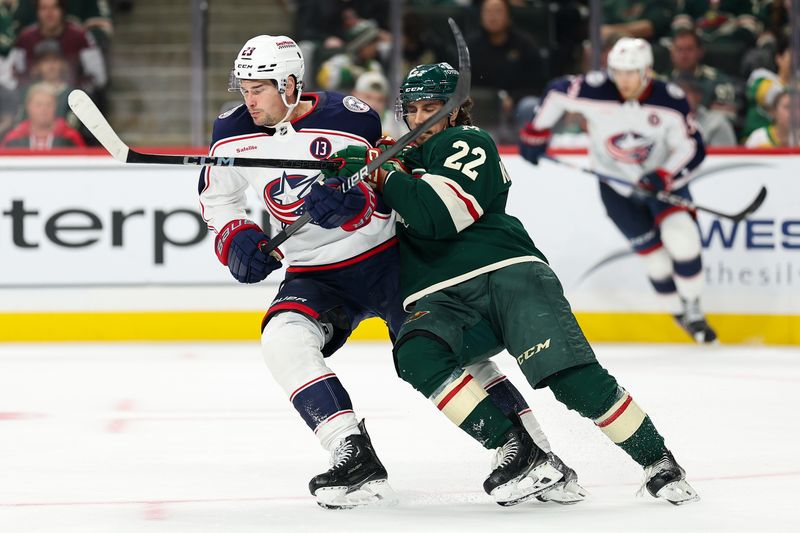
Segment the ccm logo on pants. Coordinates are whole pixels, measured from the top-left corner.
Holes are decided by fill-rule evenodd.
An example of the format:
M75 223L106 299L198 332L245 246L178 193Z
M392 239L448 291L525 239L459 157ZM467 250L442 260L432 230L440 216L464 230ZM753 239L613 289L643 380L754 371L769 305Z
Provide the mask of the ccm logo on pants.
M518 362L520 365L526 360L530 358L544 350L550 347L551 338L549 338L542 343L539 343L533 346L521 354L517 358Z

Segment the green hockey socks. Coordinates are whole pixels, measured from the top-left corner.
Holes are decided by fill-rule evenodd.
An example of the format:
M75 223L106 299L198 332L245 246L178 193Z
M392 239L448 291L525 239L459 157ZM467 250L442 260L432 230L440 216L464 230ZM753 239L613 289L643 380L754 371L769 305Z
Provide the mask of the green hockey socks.
M549 378L544 382L553 392L557 400L592 421L613 442L619 446L638 463L643 466L648 466L658 460L666 451L663 437L658 432L645 412L638 406L629 393L619 386L613 376L597 363L567 369Z
M488 449L499 447L506 441L504 435L513 424L494 403L478 381L471 375L462 369L456 357L442 341L426 336L418 335L407 339L401 343L396 353L398 373L401 377L433 402L439 410L455 424Z
M505 433L512 427L512 423L492 401L488 394L472 375L465 371L460 370L442 385L430 398L440 411L460 428L487 448L492 449L501 446L505 441Z

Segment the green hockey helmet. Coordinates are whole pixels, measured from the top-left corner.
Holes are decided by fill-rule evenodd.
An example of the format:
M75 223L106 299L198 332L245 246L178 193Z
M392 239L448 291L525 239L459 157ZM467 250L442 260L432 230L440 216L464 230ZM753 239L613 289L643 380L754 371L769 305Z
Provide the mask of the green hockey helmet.
M396 111L400 118L405 119L408 104L415 101L424 100L448 100L455 90L459 77L459 71L446 62L418 65L411 70L401 85L396 105Z

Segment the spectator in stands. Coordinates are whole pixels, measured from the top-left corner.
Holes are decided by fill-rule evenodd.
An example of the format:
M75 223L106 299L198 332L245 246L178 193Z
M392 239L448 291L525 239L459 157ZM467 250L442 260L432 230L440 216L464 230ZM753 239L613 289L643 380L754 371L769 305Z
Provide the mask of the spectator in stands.
M724 114L715 110L710 110L703 105L704 87L696 78L690 78L679 78L675 81L685 92L690 109L697 123L706 146L725 146L729 147L738 145L734 129L732 125Z
M0 0L0 57L6 57L13 44L15 33L14 11L16 0Z
M603 24L601 28L601 38L604 39L611 34L616 33L631 37L637 37L652 41L668 35L671 22L676 13L675 0L653 0L643 1L621 0L604 0L602 4L603 14Z
M749 148L764 148L787 147L791 146L790 129L791 131L791 95L789 91L782 91L774 99L770 112L772 119L771 124L757 129L750 134L746 141L745 145ZM795 131L795 143L800 139L800 130Z
M407 0L408 4L412 6L418 5L423 6L435 5L448 6L465 7L469 5L471 0ZM519 3L519 0L514 0L515 5Z
M581 69L581 62L584 56L584 44L589 36L589 11L586 7L583 0L562 0L558 2L558 10L550 11L548 23L552 29L553 34L549 36L550 43L554 43L554 48L550 50L550 61L551 69L549 78L577 72ZM552 2L538 5L553 6Z
M388 16L388 2L376 2L369 0L297 0L295 10L295 19L294 32L295 40L304 41L312 41L320 45L324 48L339 48L345 45L347 38L347 33L362 20L372 20L385 29Z
M296 41L309 41L322 44L324 40L334 35L341 40L334 45L338 47L344 43L338 35L341 31L341 3L324 0L296 0L293 35Z
M388 85L388 81L384 75L378 72L367 72L358 76L352 95L366 103L382 117L387 108L387 98L389 90Z
M403 30L402 41L403 51L402 55L404 62L402 72L407 72L416 65L433 63L443 60L434 53L441 38L435 34L434 30L429 27L423 17L410 9L403 13Z
M601 43L601 48L599 60L599 70L606 70L608 62L608 55L612 48L623 35L618 33L611 33L606 36ZM588 67L585 71L589 71Z
M71 147L84 147L85 143L79 133L67 125L63 118L56 117L56 90L46 82L39 82L30 87L25 99L25 110L29 118L23 121L6 135L0 144L1 148L24 148L32 150L49 150L54 148Z
M763 45L762 40L771 38L774 43L779 37L788 35L787 30L790 22L791 0L759 0L754 3L754 12L764 28L764 33L759 38L759 46Z
M12 127L17 113L18 103L18 99L16 91L9 89L1 84L0 85L0 138Z
M542 78L543 61L537 52L538 47L532 36L514 27L511 17L511 8L509 0L483 0L480 5L480 33L471 37L468 41L472 64L472 82L474 86L496 89L500 92L503 110L509 114L518 100L527 94L541 92L547 80Z
M14 44L16 24L14 20L14 12L16 0L0 0L0 86L13 90L16 86L13 76L9 56Z
M742 134L746 138L755 130L769 125L771 121L770 111L774 106L775 98L789 86L791 79L791 51L788 38L781 36L777 41L777 45L774 57L777 73L765 68L760 68L753 71L748 79L746 92L747 96L747 113Z
M599 56L599 62L598 69L603 71L607 69L607 62L608 54L619 39L623 37L623 35L616 33L608 34L602 41ZM592 46L591 41L585 40L583 43L582 71L585 73L591 70L592 50Z
M34 50L34 61L31 71L31 80L35 83L41 81L47 82L56 90L57 96L56 117L66 118L71 114L67 100L69 93L73 88L68 82L68 65L58 42L54 40L44 40L37 44Z
M317 75L317 84L321 89L349 92L354 88L356 78L366 72L383 72L383 68L379 59L379 41L389 37L382 33L374 20L361 20L346 33L347 42L343 51L333 56L323 63Z
M57 41L70 68L70 84L80 87L92 95L103 88L107 81L106 69L101 51L96 45L93 37L78 25L65 19L65 0L36 0L37 12L37 23L22 29L17 37L14 48L11 53L15 74L21 83L26 84L31 81L31 69L34 62L34 50L37 44L44 40L49 39Z
M12 126L18 105L17 96L15 92L16 84L12 73L11 62L8 56L13 44L15 35L13 15L16 0L0 0L0 138Z
M111 18L111 10L107 0L65 0L65 12L67 19L76 23L92 34L101 50L107 51L113 32L113 24ZM16 12L15 17L21 29L37 22L36 1L22 0Z
M707 42L729 41L733 43L741 44L748 48L754 46L763 26L753 12L753 2L749 0L685 0L680 3L680 13L673 19L671 27L673 32L683 29L693 29Z
M378 72L367 72L360 75L357 80L352 95L358 98L366 103L376 111L380 116L383 129L383 134L392 137L396 139L407 131L408 131L404 124L396 119L392 102L389 102L389 86L388 81L384 75Z
M741 104L738 100L735 86L730 78L715 68L701 63L704 53L702 42L697 33L690 29L681 29L674 34L670 50L670 56L673 69L670 74L670 79L674 81L694 79L702 89L703 96L701 104L705 108L723 113L734 124Z
M746 78L755 70L761 68L774 69L774 57L779 40L790 37L791 31L789 23L790 0L759 0L758 5L754 5L754 11L763 27L763 31L757 39L756 46L747 51L742 59L741 70L742 75Z

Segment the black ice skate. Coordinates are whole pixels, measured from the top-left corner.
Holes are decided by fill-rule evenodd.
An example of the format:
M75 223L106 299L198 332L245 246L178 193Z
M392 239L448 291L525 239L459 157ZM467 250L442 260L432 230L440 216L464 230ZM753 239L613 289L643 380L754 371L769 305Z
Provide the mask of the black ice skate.
M396 502L396 497L388 483L388 473L378 458L372 445L363 420L358 425L361 434L348 436L341 441L333 452L331 460L332 467L326 472L315 476L309 483L310 492L317 498L317 502L321 507L331 509L347 509L359 506L379 504L391 504Z
M564 505L573 504L583 500L587 496L587 492L577 481L578 477L576 472L568 466L554 453L551 452L547 454L550 463L558 469L563 475L562 479L551 487L543 491L535 497L540 501L545 502L550 501Z
M677 463L671 453L668 450L662 458L644 469L644 482L639 492L640 496L645 488L654 497L664 499L675 505L679 505L700 500L699 495L685 480L685 471Z
M676 321L692 338L695 342L702 343L712 343L716 341L717 337L715 332L709 325L700 307L699 298L691 301L682 300L684 310L683 313L674 315Z
M562 479L563 475L550 461L548 457L534 442L528 433L521 426L514 426L505 434L506 442L497 451L493 466L493 470L483 484L485 491L492 496L499 505L506 506L515 505L538 495Z

